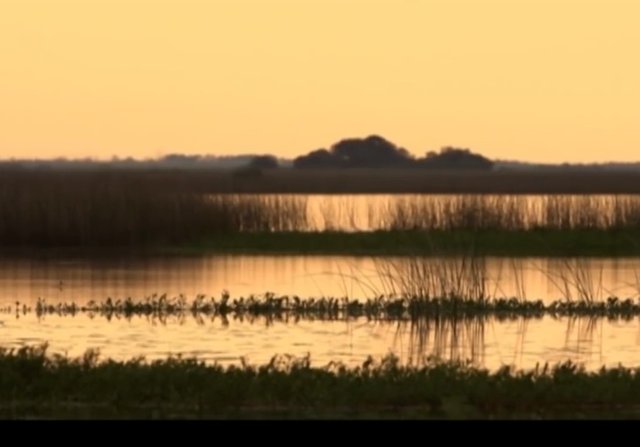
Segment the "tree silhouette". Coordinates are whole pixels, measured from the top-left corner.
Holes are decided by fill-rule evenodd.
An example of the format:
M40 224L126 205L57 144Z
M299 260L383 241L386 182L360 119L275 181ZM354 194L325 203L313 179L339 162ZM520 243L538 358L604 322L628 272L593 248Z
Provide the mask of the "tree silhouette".
M482 155L473 153L468 149L463 149L448 146L441 149L440 153L428 152L425 157L417 162L424 168L433 169L458 169L489 170L493 169L493 162Z
M352 138L344 139L334 144L330 149L317 149L305 155L297 157L293 163L294 168L313 169L348 168L412 168L435 169L492 170L494 164L491 160L479 154L472 153L469 149L465 149L448 146L443 148L439 152L429 151L424 158L416 159L406 150L377 135L372 135L365 138Z
M357 138L343 139L332 146L330 150L320 149L313 151L306 155L298 157L294 160L294 167L299 168L369 168L392 167L410 167L414 161L406 150L397 146L380 136L373 135L363 139Z
M249 167L263 169L275 169L279 167L279 163L276 157L272 155L262 155L253 157L248 165Z

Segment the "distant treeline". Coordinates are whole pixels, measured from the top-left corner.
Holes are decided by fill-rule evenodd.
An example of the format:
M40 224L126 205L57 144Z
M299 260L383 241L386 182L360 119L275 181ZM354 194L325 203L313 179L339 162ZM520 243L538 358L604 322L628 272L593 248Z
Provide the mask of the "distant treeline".
M291 166L291 161L286 159L279 159L275 156L265 155L238 155L224 156L176 154L167 155L154 159L135 159L131 157L123 158L115 157L109 160L100 160L88 158L78 159L67 159L63 158L49 159L18 159L0 160L0 169L18 170L23 169L89 169L102 168L123 170L130 169L138 170L161 169L197 169L201 170L212 169L235 169L249 166L267 157L272 167L286 167Z
M342 140L335 144L329 149L319 149L297 158L293 161L294 168L306 169L310 168L315 169L322 168L326 169L345 168L415 168L438 169L462 169L491 170L494 162L481 155L472 153L470 150L447 147L443 148L440 153L428 152L424 158L415 158L405 149L398 146L379 136L373 135L363 139L355 138Z
M339 141L328 149L319 149L291 160L280 158L270 154L258 155L218 156L205 155L169 154L157 159L137 160L133 158L113 158L104 162L88 158L71 160L62 158L47 160L23 160L17 159L0 161L0 168L19 169L37 168L46 169L65 168L82 169L99 167L125 169L165 169L169 168L190 169L236 169L240 168L271 169L286 167L305 169L380 168L416 168L492 170L493 162L485 157L465 149L445 147L439 153L429 152L422 158L415 158L405 149L398 146L379 136L374 135L364 138L352 138Z
M576 164L564 163L558 164L534 163L506 160L491 160L468 149L447 146L442 148L439 152L429 151L422 157L416 157L407 150L378 135L372 135L365 138L349 138L338 141L328 149L322 148L297 157L292 160L269 154L252 154L217 156L174 153L153 159L135 159L131 157L122 158L114 157L109 160L98 160L90 158L76 159L57 158L53 159L10 159L0 160L0 170L43 169L69 169L78 170L99 168L125 170L175 169L186 170L242 170L246 168L253 171L281 168L332 170L341 170L347 168L380 168L397 169L416 168L449 171L536 171L540 172L555 171L587 171L636 172L640 171L640 162L634 163L610 162L606 163Z

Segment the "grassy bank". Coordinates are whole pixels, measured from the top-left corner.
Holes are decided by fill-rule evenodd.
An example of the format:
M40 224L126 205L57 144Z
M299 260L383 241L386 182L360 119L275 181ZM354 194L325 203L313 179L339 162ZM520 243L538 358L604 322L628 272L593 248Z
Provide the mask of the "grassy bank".
M308 418L334 417L347 418L491 418L600 417L611 418L640 417L640 370L618 368L587 372L573 364L539 367L529 371L516 371L506 368L492 372L457 363L430 363L423 367L404 367L392 356L379 363L369 359L361 367L351 368L333 364L323 368L311 367L309 358L276 357L267 365L257 367L248 365L224 367L204 364L195 359L172 358L149 363L140 359L123 362L110 361L100 362L94 351L78 359L47 355L45 347L21 349L17 351L0 350L0 417L110 418L179 418L183 417Z
M161 248L157 250L171 254L226 253L275 254L382 255L465 255L470 253L499 256L640 256L640 230L574 230L482 231L454 230L449 231L385 231L345 233L339 232L238 233L222 237L213 237L200 243Z

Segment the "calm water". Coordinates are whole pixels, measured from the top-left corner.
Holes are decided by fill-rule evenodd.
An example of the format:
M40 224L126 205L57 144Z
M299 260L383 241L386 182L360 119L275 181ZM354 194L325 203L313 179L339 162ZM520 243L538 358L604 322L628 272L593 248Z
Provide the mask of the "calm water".
M105 259L27 260L12 260L0 259L0 306L18 301L29 304L41 297L52 303L63 301L87 302L91 300L101 301L107 298L143 298L155 293L176 296L182 294L190 298L198 294L219 295L226 289L234 297L271 292L281 295L297 295L303 298L324 296L335 297L365 298L392 292L394 287L385 275L411 275L411 268L417 266L424 270L447 268L455 269L465 274L465 261L453 258L352 257L348 256L269 256L212 255L196 257ZM515 259L507 258L485 258L479 267L486 277L485 285L488 295L500 297L516 297L549 301L564 298L563 278L573 282L580 280L592 290L594 295L604 298L614 295L622 298L637 297L640 292L640 258L568 259L544 258Z
M349 364L360 364L368 355L381 356L393 352L406 362L418 363L428 356L472 360L478 364L494 368L506 363L528 368L540 363L573 359L595 368L605 364L640 365L640 320L622 321L541 318L536 320L443 322L425 321L418 325L395 322L293 320L283 321L202 319L170 317L163 321L135 317L129 320L85 315L71 317L47 316L41 319L33 314L17 316L12 312L0 315L0 345L9 346L49 342L52 351L80 355L88 348L99 348L104 357L125 359L141 355L154 359L171 354L195 355L210 361L233 363L245 356L251 363L263 363L275 354L311 355L315 365L337 360ZM389 284L378 276L391 266L401 272L410 261L402 258L374 258L319 256L248 256L226 255L183 258L75 259L56 261L0 260L0 307L18 302L32 304L40 297L50 302L99 300L128 297L141 298L156 293L192 297L200 293L218 295L225 289L234 297L269 291L281 294L296 294L302 297L332 296L369 297L375 291L389 291ZM580 272L596 294L637 297L640 259L616 259L578 260L489 258L483 264L488 290L495 296L521 295L548 300L560 298L562 294L558 278ZM450 259L429 259L420 261L437 265L455 262Z
M471 360L476 364L494 369L506 364L527 368L546 362L554 363L571 359L592 368L621 363L628 366L640 366L640 320L613 322L605 320L543 318L538 320L520 320L500 322L494 320L438 323L431 321L415 327L408 323L373 322L362 319L348 321L284 321L268 322L262 318L251 321L208 319L199 321L190 316L183 318L171 317L164 321L152 321L142 317L111 319L81 315L73 317L48 316L40 320L34 314L18 317L2 315L4 322L0 329L3 346L22 346L49 342L51 351L75 356L83 354L87 348L99 348L103 358L128 359L142 355L149 359L164 358L170 354L194 355L205 360L225 364L238 363L243 356L251 363L264 364L275 354L311 355L313 365L324 365L334 360L351 365L361 364L370 354L377 358L393 352L405 363L419 364L431 355L444 359Z

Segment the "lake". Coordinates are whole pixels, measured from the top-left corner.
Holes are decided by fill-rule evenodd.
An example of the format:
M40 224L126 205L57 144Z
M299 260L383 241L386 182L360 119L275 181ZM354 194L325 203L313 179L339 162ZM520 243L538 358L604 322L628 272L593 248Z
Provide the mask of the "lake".
M388 258L333 256L266 256L210 255L189 257L161 257L29 259L0 259L0 307L13 306L12 312L0 314L0 345L11 347L48 342L52 352L80 355L88 348L99 348L104 357L123 359L139 356L158 358L171 354L196 355L208 361L236 363L244 356L252 363L263 363L275 354L311 355L314 365L340 361L351 365L363 362L369 354L378 357L394 352L406 363L422 362L428 355L448 359L471 360L480 365L495 369L505 363L529 368L538 363L574 360L595 368L620 362L628 366L640 365L640 327L635 318L628 320L553 318L500 320L493 317L460 321L425 319L415 323L394 321L296 319L290 316L287 320L202 318L170 316L162 320L135 316L130 319L83 314L68 316L47 315L40 319L35 313L15 314L16 301L33 307L39 297L51 303L101 301L109 297L141 299L154 293L192 298L201 293L219 296L225 289L234 297L271 292L308 298L323 296L365 298L392 291L385 273L410 271L415 263L438 266L465 262L457 258ZM481 261L488 295L500 297L517 296L548 301L563 298L562 278L581 278L597 296L637 297L640 286L640 258L571 259L537 258L524 259L488 258Z

